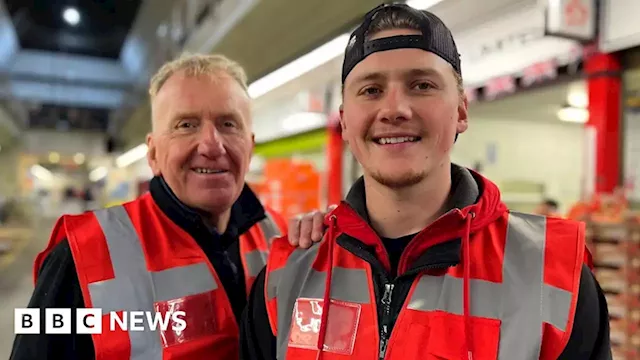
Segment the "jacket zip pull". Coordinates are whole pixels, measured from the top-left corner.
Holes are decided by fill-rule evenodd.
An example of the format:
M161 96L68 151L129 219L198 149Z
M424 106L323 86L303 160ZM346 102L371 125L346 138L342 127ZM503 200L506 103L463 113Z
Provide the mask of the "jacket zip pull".
M394 283L385 283L385 288L383 296L381 300L383 307L383 315L381 331L380 337L379 356L379 360L384 360L387 348L387 344L389 339L389 331L388 326L389 322L392 294L394 287Z

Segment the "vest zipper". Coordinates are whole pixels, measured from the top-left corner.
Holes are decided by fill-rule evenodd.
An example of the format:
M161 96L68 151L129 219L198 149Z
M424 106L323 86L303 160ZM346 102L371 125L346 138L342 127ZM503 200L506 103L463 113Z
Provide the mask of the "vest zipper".
M385 355L390 333L389 328L391 320L391 305L392 295L394 287L394 283L385 283L384 286L384 293L381 302L383 306L383 313L382 324L380 333L379 354L379 359L384 360Z
M371 265L372 271L378 275L378 282L374 276L374 286L378 295L381 283L384 288L378 309L382 308L382 314L378 313L379 319L378 323L380 336L379 351L379 360L384 360L386 354L388 342L392 334L397 316L400 312L406 300L407 295L415 280L415 276L422 272L427 270L444 269L458 265L460 261L447 261L422 265L411 269L400 275L392 279L389 273L385 270L380 261L368 250L358 242L354 242L338 241L338 245L367 262ZM394 289L399 290L399 295L393 298L393 296Z

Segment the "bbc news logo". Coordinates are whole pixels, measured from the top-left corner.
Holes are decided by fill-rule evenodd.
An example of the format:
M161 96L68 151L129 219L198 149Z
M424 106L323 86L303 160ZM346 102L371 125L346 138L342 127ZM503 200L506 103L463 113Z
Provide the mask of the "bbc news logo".
M158 329L162 331L170 330L180 332L186 328L185 311L180 311L163 313L148 311L124 311L120 314L116 312L109 312L109 331L121 330L134 332ZM41 334L41 310L37 308L16 308L14 312L14 334ZM67 308L46 308L44 321L45 327L45 334L71 334L72 310ZM103 315L101 309L93 308L75 309L76 317L76 325L75 334L99 334L103 332Z

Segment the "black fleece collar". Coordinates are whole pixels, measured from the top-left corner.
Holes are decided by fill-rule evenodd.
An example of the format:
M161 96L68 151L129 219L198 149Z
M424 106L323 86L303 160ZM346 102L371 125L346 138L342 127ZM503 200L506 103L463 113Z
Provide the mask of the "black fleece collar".
M218 233L215 228L207 226L200 215L199 211L188 206L179 200L162 177L154 177L150 182L150 192L153 199L163 212L175 223L193 236L198 241L204 237L211 238L211 236L220 237L223 235ZM223 238L232 241L247 231L258 222L264 219L266 216L264 208L257 197L248 186L246 183L238 199L232 206L229 224ZM230 244L222 244L225 248Z
M449 196L444 210L445 212L456 208L461 209L475 203L481 194L481 190L470 171L463 167L451 163L451 176L452 184ZM346 197L346 202L351 207L368 223L370 222L366 206L365 187L364 177L360 177L351 188Z
M452 184L449 196L445 206L445 212L456 208L461 209L476 203L482 194L482 190L475 179L471 172L467 169L452 163L451 168L451 174ZM461 239L458 238L432 246L412 264L412 268L418 268L423 266L444 263L459 263L460 259L461 243ZM352 187L346 198L346 203L351 207L365 220L370 224L370 220L366 208L366 204L364 184L364 178L360 177Z

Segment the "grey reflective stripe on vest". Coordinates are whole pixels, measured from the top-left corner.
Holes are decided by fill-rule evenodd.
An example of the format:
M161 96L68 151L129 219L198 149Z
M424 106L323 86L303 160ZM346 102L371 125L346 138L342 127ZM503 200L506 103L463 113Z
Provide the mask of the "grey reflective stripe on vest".
M285 359L290 330L291 316L295 302L299 298L310 298L323 299L327 272L320 272L311 268L317 254L319 244L315 244L309 250L297 249L289 257L285 268L271 272L267 281L267 298L270 300L278 296L278 314L288 314L284 316L278 316L277 359ZM340 267L334 267L332 271L331 292L331 299L354 303L369 304L370 300L368 275L364 269L348 269Z
M115 277L108 280L88 284L92 304L94 308L101 308L104 314L110 311L154 311L154 303L188 296L215 290L218 286L213 276L205 262L159 271L149 271L138 235L124 207L118 206L96 211L95 215L104 233ZM146 332L128 332L131 346L131 360L162 360L163 349L158 331L151 331L145 322Z
M246 253L244 257L247 268L247 277L256 277L264 267L266 265L268 254L267 252L258 249L253 251Z
M546 219L543 217L512 212L509 216L504 255L502 284L476 279L470 281L471 316L501 319L499 350L499 360L523 360L538 359L542 341L543 323L548 323L561 330L565 329L571 305L572 296L570 292L544 284L543 279L546 232ZM278 314L277 359L285 359L291 323L291 316L296 299L302 297L323 298L325 273L319 273L311 268L318 249L317 245L308 250L297 249L289 258L285 267L270 273L267 283L267 300L277 297ZM423 275L418 281L416 288L407 305L409 309L423 311L439 310L463 315L463 280L448 275L442 276ZM364 270L336 268L333 274L331 289L331 298L364 303L369 303L369 281Z
M262 220L258 223L268 243L270 244L273 238L281 236L281 230L273 219L269 211L265 211L266 218Z
M249 277L256 277L264 267L267 264L268 252L260 250L255 250L247 253L245 256L245 262L247 266L247 272ZM281 231L267 210L266 212L266 218L257 223L261 229L268 244L270 245L273 238L281 236Z
M546 223L545 217L516 213L511 213L509 217L504 256L502 284L476 279L470 280L471 315L501 320L499 352L498 360L538 359L542 341L543 323L549 323L560 330L565 331L571 305L572 296L570 292L547 285L543 281ZM462 315L462 306L463 284L462 280L448 276L440 277L422 276L408 305L409 309L427 311L440 310Z

